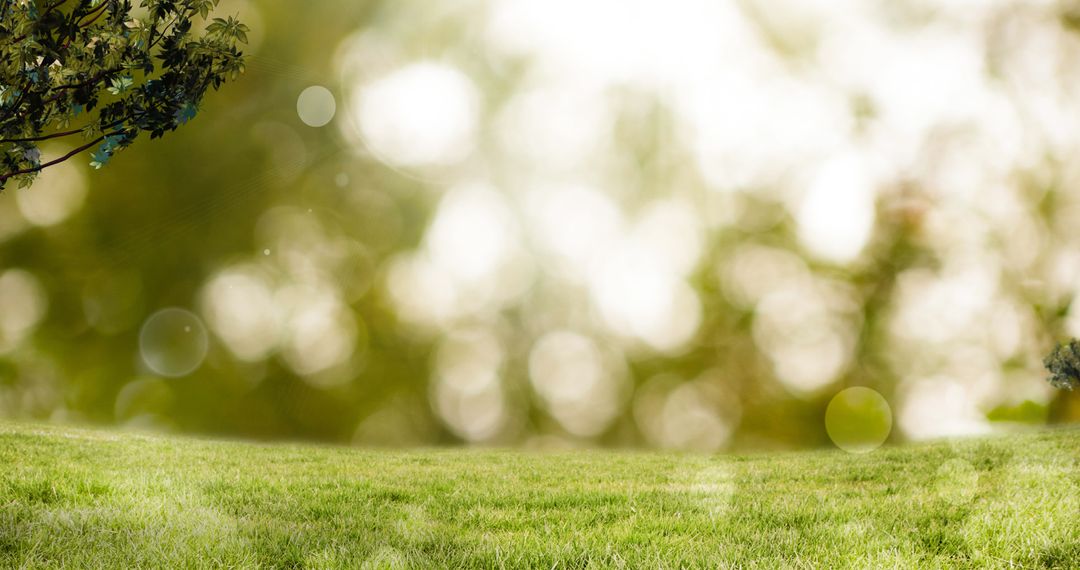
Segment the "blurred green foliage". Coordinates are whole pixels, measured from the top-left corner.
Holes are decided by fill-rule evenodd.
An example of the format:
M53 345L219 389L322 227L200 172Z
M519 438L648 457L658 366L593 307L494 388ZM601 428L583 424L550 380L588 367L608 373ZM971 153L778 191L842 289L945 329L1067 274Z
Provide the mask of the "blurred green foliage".
M825 408L844 387L872 387L891 405L892 439L933 437L1080 418L1076 393L1052 392L1042 379L1041 354L1080 323L1070 309L1080 278L1075 250L1078 178L1069 162L1077 138L1053 126L1077 100L1051 98L1078 88L1061 74L1022 76L1031 52L1064 62L1080 55L1075 37L1057 21L991 7L978 23L941 9L864 6L857 12L870 37L828 33L843 15L797 12L790 22L765 11L687 0L656 8L659 19L608 8L572 21L562 1L540 9L537 19L518 17L516 2L223 2L218 10L250 25L248 71L239 82L206 98L198 118L169 137L135 147L98 172L79 164L47 173L31 188L0 194L0 414L262 438L300 438L388 445L470 442L538 446L654 446L705 450L826 445ZM891 58L858 83L830 41L868 41L867 58ZM521 20L540 27L533 35L513 32ZM563 20L566 38L543 44ZM325 85L333 99L304 90Z

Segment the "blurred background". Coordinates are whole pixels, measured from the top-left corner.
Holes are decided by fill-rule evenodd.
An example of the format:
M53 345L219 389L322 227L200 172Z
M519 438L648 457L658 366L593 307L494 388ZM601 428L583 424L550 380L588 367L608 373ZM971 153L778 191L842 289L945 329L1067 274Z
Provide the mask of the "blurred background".
M0 194L0 415L259 439L280 438L397 446L465 443L532 447L629 446L707 451L815 447L864 436L877 443L983 433L1080 420L1079 395L1050 389L1040 360L1056 342L1080 333L1080 161L1080 2L1052 0L580 0L354 1L222 0L216 15L236 14L252 28L247 75L207 98L196 120L158 141L141 140L98 172L83 157L47 170L33 187Z

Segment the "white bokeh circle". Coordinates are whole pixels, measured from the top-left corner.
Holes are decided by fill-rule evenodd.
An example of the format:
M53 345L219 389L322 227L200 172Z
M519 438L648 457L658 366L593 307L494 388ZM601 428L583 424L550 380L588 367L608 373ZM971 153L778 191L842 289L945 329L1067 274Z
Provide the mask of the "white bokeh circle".
M329 89L320 85L313 85L303 90L297 100L297 113L302 122L311 127L321 127L327 125L335 116L337 107L335 97Z
M188 375L201 365L207 354L209 347L209 341L206 328L198 317L189 311L180 308L170 307L158 311L146 319L140 331L139 340L139 353L145 365L156 374L169 377L180 377Z

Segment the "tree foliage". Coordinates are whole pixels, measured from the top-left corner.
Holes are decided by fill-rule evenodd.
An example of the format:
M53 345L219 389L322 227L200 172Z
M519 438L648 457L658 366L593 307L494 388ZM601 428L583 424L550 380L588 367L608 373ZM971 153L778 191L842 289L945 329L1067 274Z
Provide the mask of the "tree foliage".
M1074 339L1056 346L1053 350L1044 360L1044 365L1052 375L1047 379L1054 387L1072 390L1080 386L1080 341Z
M144 131L154 139L194 118L205 93L244 72L243 56L238 44L246 43L248 28L234 17L210 18L220 0L138 0L137 8L130 0L0 0L0 190L11 179L26 187L41 170L89 150L93 168L103 167L116 152L130 145ZM38 147L43 140L75 138L74 149L62 156L46 161Z

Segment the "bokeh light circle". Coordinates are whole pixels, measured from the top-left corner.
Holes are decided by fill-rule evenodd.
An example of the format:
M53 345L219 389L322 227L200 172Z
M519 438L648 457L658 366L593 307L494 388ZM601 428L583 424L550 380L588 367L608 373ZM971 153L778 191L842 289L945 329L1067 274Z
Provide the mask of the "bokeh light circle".
M392 165L405 167L444 166L460 162L472 151L476 141L480 109L480 95L472 80L459 70L446 64L430 62L418 62L405 66L361 88L352 100L357 128L366 146L382 160Z
M180 377L190 374L201 365L208 351L209 343L207 331L201 320L195 314L180 308L170 307L159 311L150 316L143 325L139 337L139 349L142 360L152 371L162 376Z
M78 212L83 206L87 192L87 185L82 170L73 163L61 162L42 171L32 187L19 190L15 195L15 200L20 212L25 219L36 226L47 227L59 224Z
M313 85L303 90L297 99L297 113L302 122L311 127L322 127L329 123L334 117L336 113L336 100L331 91L325 87L318 85Z
M890 406L884 397L873 389L864 387L854 387L843 390L832 398L826 410L825 419L826 429L831 440L840 448L853 453L866 453L878 448L888 438L892 425L892 414Z
M529 354L528 362L529 378L533 388L546 406L550 414L570 433L582 437L590 437L599 434L611 424L621 410L623 385L621 379L598 345L590 337L568 330L559 330L545 334L534 345Z
M40 282L32 273L19 269L10 269L0 273L0 352L4 351L5 345L14 345L35 329L46 313L48 308L48 298L44 289Z
M150 377L137 379L124 385L117 394L114 406L114 418L120 422L140 422L150 418L167 418L174 400L174 394L166 381L160 378Z

